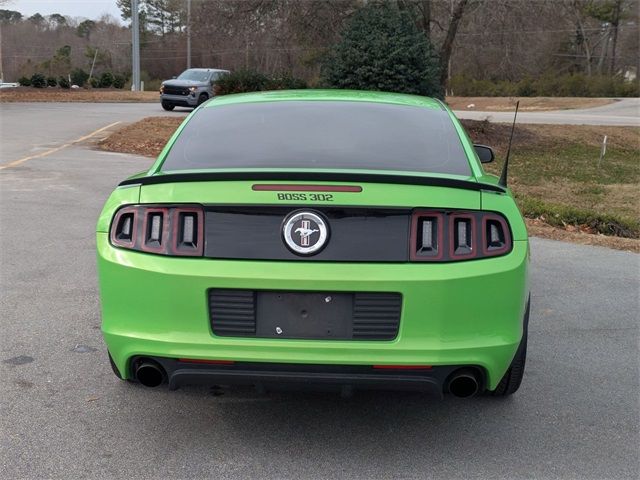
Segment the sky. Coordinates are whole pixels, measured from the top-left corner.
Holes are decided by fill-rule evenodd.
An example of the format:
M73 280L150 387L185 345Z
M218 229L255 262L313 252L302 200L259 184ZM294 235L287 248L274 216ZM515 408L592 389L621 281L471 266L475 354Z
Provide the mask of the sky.
M59 13L65 16L78 17L85 17L91 19L96 19L106 12L121 21L120 11L116 5L116 0L10 0L0 8L18 11L27 17L32 15L38 12L44 16L54 13Z

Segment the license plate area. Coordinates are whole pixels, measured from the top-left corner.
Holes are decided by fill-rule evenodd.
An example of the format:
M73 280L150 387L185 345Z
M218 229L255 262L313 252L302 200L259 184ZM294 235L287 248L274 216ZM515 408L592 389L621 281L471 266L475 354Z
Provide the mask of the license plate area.
M400 293L377 292L328 292L210 289L208 293L209 313L212 332L215 336L230 337L249 337L289 339L381 340L394 340L398 334L402 305L402 297Z
M337 293L302 293L280 292L257 292L257 298L256 333L258 337L300 339L350 339L352 335L353 294Z

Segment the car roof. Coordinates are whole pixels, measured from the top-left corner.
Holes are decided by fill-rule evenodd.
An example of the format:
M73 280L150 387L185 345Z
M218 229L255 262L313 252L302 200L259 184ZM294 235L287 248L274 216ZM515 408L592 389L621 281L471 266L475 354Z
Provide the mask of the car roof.
M229 72L229 70L220 69L210 68L190 68L186 70L193 71L202 71L221 72Z
M248 103L290 101L342 101L382 103L424 107L436 110L445 110L443 104L438 100L429 97L407 94L373 91L317 89L303 89L299 90L283 90L247 93L218 96L203 106L209 108L225 105Z

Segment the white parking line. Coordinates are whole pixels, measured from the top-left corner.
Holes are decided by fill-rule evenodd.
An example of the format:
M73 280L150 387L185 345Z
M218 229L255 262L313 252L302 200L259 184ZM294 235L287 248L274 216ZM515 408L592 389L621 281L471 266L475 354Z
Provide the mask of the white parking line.
M33 155L28 156L11 162L4 165L0 165L0 170L1 170L17 166L27 161L32 159L44 157L85 140L92 137L101 132L121 123L123 123L119 121L115 122L100 128L88 134L70 142L47 150L43 152Z

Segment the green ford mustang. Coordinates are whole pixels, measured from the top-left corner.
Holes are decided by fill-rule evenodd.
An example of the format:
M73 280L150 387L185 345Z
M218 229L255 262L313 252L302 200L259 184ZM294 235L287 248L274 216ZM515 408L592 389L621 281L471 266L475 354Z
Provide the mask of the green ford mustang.
M180 126L149 171L124 180L109 197L97 223L97 247L104 336L115 375L153 387L166 382L171 390L185 384L250 384L260 388L283 385L333 387L345 393L354 388L413 389L467 397L484 392L502 396L514 393L520 385L525 364L528 312L528 241L525 225L509 190L483 171L481 163L494 157L488 147L474 146L451 111L439 101L417 96L372 92L307 90L244 94L215 98L195 110Z

